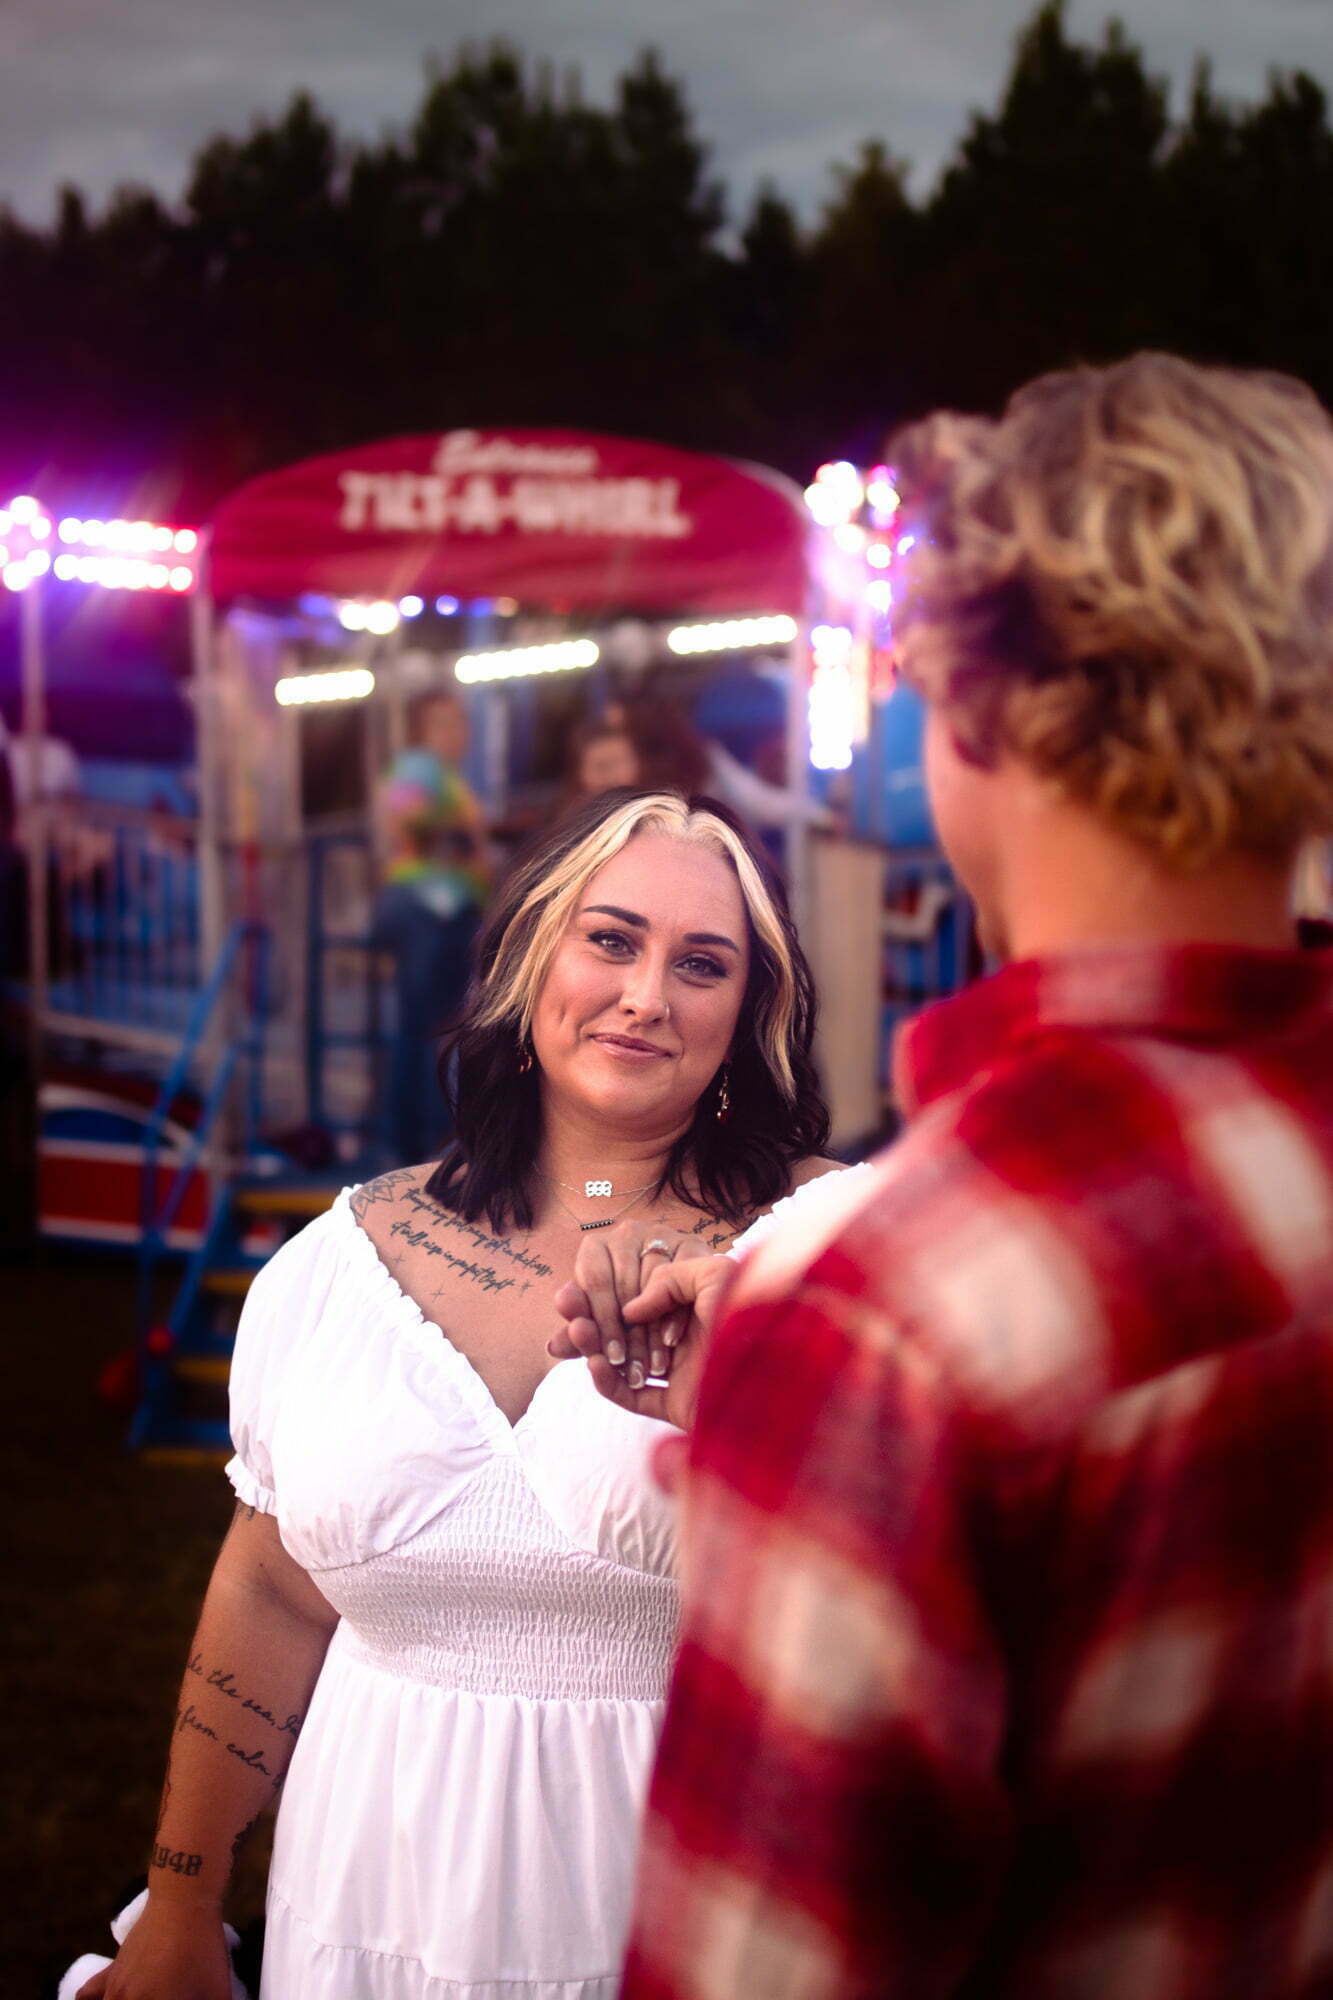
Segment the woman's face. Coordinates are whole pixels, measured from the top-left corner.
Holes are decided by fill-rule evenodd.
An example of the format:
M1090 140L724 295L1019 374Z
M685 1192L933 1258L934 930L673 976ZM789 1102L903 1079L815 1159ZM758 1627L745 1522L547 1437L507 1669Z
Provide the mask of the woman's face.
M583 747L578 766L578 788L585 795L591 797L613 788L638 786L641 776L638 754L628 736L608 733L594 738Z
M631 1132L670 1134L683 1127L729 1052L750 968L744 904L734 872L713 849L662 834L646 833L633 838L589 883L556 953L533 1012L532 1037L547 1096Z

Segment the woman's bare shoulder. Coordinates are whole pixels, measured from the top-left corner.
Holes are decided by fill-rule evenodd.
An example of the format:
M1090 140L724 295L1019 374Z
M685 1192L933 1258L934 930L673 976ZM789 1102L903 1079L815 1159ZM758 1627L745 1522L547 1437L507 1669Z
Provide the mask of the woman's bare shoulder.
M417 1227L435 1225L446 1219L446 1212L424 1192L435 1166L430 1162L391 1170L357 1186L349 1196L349 1206L354 1219L393 1269L396 1259L391 1254L410 1218Z
M349 1204L356 1219L367 1228L371 1227L370 1219L374 1211L400 1207L405 1203L413 1203L422 1193L435 1168L435 1162L424 1163L390 1170L356 1187L349 1196Z
M795 1165L792 1170L791 1181L791 1191L830 1174L846 1171L846 1163L833 1158L822 1156L810 1156Z

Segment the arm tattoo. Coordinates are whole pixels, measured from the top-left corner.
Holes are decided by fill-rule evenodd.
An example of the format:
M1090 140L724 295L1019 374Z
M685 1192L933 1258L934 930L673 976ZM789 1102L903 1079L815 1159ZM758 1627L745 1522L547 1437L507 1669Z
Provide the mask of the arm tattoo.
M187 1853L182 1850L174 1850L155 1842L149 1865L151 1869L168 1870L189 1877L197 1876L201 1871L204 1857L197 1853Z

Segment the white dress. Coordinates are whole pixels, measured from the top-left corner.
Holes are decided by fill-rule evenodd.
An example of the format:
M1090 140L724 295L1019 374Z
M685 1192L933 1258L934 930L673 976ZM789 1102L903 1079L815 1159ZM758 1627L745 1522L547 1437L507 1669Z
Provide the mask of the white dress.
M283 1543L341 1615L284 1786L271 1868L261 2000L613 2000L629 1917L638 1823L655 1748L676 1629L672 1504L652 1472L663 1426L619 1410L598 1396L581 1362L549 1372L517 1425L506 1420L471 1364L402 1291L350 1211L348 1192L274 1256L252 1286L238 1334L232 1377L233 1484L242 1501L276 1516ZM745 1234L736 1250L770 1236L792 1206L823 1202L833 1174L798 1191Z

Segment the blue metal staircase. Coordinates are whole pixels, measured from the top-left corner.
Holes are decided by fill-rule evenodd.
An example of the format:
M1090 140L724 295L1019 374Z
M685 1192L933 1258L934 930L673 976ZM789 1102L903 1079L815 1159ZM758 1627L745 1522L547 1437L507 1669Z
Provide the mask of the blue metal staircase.
M249 1284L283 1240L330 1206L347 1180L362 1178L362 1165L344 1161L325 1172L306 1172L262 1142L263 1076L270 939L267 926L251 921L234 925L193 1008L174 1061L159 1090L144 1153L138 1328L139 1398L130 1429L130 1446L153 1460L216 1460L230 1451L227 1386L236 1325ZM325 1087L329 1060L353 1046L375 1054L383 1044L375 947L370 936L330 927L325 920L325 879L329 853L342 846L369 851L364 835L315 836L308 849L305 1081L310 1125L366 1153L365 1172L377 1168L371 1131L337 1115ZM215 1168L212 1206L203 1241L189 1257L166 1321L155 1316L161 1266L190 1176L212 1154ZM168 1107L200 1063L206 1037L229 1007L229 1025L188 1151L179 1156L171 1183L159 1197L159 1160ZM326 965L332 952L365 955L365 975L356 1019L328 1018ZM211 1142L226 1114L232 1115L231 1144L220 1161Z
M226 1385L232 1335L223 1303L240 1298L263 1261L252 1234L246 1236L231 1161L253 1157L261 1121L269 940L266 926L248 921L232 926L207 982L196 996L181 1044L159 1090L144 1142L142 1230L139 1257L138 1359L140 1392L130 1431L130 1446L158 1454L215 1454L226 1445ZM215 1167L215 1192L204 1240L189 1258L168 1320L159 1325L154 1310L162 1261L169 1253L169 1236L193 1173L211 1162ZM199 1066L209 1032L222 1020L224 1007L232 1014L203 1098L202 1114L163 1191L158 1169L168 1108ZM228 1155L217 1160L221 1122L230 1114L236 1122Z

